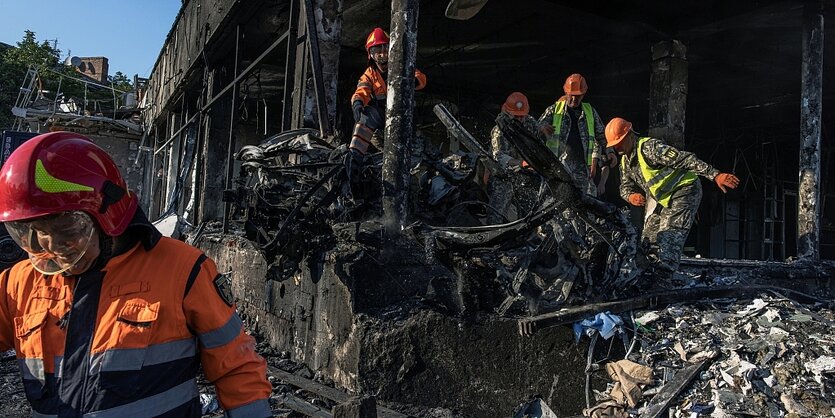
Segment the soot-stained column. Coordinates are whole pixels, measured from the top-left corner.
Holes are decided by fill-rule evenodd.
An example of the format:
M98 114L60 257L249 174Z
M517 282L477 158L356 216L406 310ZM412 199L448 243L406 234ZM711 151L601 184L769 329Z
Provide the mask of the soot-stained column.
M662 139L669 144L680 149L684 149L684 141L685 117L688 81L688 64L686 58L686 48L680 41L673 40L656 43L652 48L652 72L650 82L650 90L649 107L650 105L648 132L650 136Z
M384 225L389 236L396 235L407 220L408 214L410 144L413 139L414 129L413 122L414 112L415 64L419 0L392 0L389 66L388 67L387 108L382 172L383 182L383 207Z
M798 206L797 247L799 258L810 260L819 260L820 223L821 147L821 131L824 31L823 8L820 0L806 2L804 9L802 36L801 99Z

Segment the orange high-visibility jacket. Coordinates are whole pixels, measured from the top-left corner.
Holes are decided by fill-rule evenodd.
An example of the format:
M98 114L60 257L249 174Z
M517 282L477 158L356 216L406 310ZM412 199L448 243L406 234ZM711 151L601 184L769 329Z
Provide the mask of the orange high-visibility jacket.
M139 211L148 233L127 251L111 258L79 276L44 275L34 270L28 259L0 274L0 351L15 348L27 396L36 416L79 417L83 416L108 417L201 417L201 409L195 377L201 364L206 377L215 384L219 400L229 417L271 417L268 401L272 385L266 380L266 363L254 350L254 339L246 334L232 302L226 277L218 274L215 264L199 250L179 241L160 236Z
M368 106L370 102L374 101L381 104L384 109L387 91L387 82L375 64L369 65L358 81L357 87L351 99L351 103L360 100L364 106ZM427 84L427 76L419 70L415 68L415 77L416 81L415 90L422 90Z

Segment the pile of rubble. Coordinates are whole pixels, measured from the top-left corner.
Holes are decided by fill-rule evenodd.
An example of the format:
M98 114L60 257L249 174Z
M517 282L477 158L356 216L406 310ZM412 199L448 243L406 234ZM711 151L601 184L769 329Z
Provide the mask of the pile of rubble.
M594 392L598 404L584 411L584 415L595 417L664 416L677 417L822 417L835 415L835 340L832 336L835 315L831 301L802 304L775 292L754 299L715 299L687 305L677 304L655 311L636 311L625 320L613 315L607 316L611 334L635 335L627 345L625 359L608 363L605 367L611 382L605 391ZM589 333L590 328L579 327L595 338L604 334L605 326ZM590 357L589 373L600 368Z
M475 152L457 152L444 157L433 143L419 137L411 149L412 183L409 199L414 221L403 229L407 238L425 248L426 264L440 263L458 274L462 282L477 284L478 292L461 309L469 311L493 310L498 304L500 315L531 314L587 298L603 299L616 295L637 280L636 256L636 233L625 213L608 204L580 193L557 158L536 138L520 124L507 123L506 137L519 147L533 169L527 174L537 186L526 199L532 210L515 221L498 224L488 223L489 202L477 174L480 160L489 166L498 164L443 107L435 107L451 134L465 141ZM335 247L340 223L375 223L383 216L380 203L381 154L368 154L359 170L343 168L347 150L343 146L335 147L315 136L315 132L305 129L281 133L257 145L243 147L235 157L242 162L235 189L227 192L225 198L234 204L233 218L242 226L245 236L257 244L270 264L269 279L283 281L299 273L301 260L317 260ZM495 292L505 294L493 304Z
M0 409L4 418L27 418L32 416L31 409L23 391L23 386L20 375L20 371L14 350L11 350L6 352L0 353Z

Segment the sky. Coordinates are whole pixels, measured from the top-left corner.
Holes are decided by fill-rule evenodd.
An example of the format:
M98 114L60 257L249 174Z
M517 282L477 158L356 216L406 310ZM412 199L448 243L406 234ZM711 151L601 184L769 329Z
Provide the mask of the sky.
M0 0L0 16L2 20L0 27L0 42L14 46L23 39L25 30L33 31L39 44L46 40L51 43L57 39L62 62L70 52L73 56L86 57L104 56L108 58L110 76L119 71L131 78L136 74L142 77L149 77L165 39L182 4L181 0Z

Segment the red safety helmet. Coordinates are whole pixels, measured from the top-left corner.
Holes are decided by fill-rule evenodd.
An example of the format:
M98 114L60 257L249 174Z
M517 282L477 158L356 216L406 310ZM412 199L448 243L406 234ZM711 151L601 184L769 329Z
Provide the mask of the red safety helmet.
M79 134L67 132L52 132L37 136L27 141L12 153L0 171L0 222L27 220L66 211L84 211L94 218L105 234L116 236L124 232L133 217L138 204L135 194L129 192L116 164L108 154L89 139Z
M387 33L381 28L378 27L373 29L371 33L368 35L365 46L366 50L369 54L370 58L370 49L375 46L379 45L388 44L390 39Z
M588 87L585 78L580 74L576 73L571 75L567 78L563 87L564 89L564 93L568 95L584 95L587 91Z

